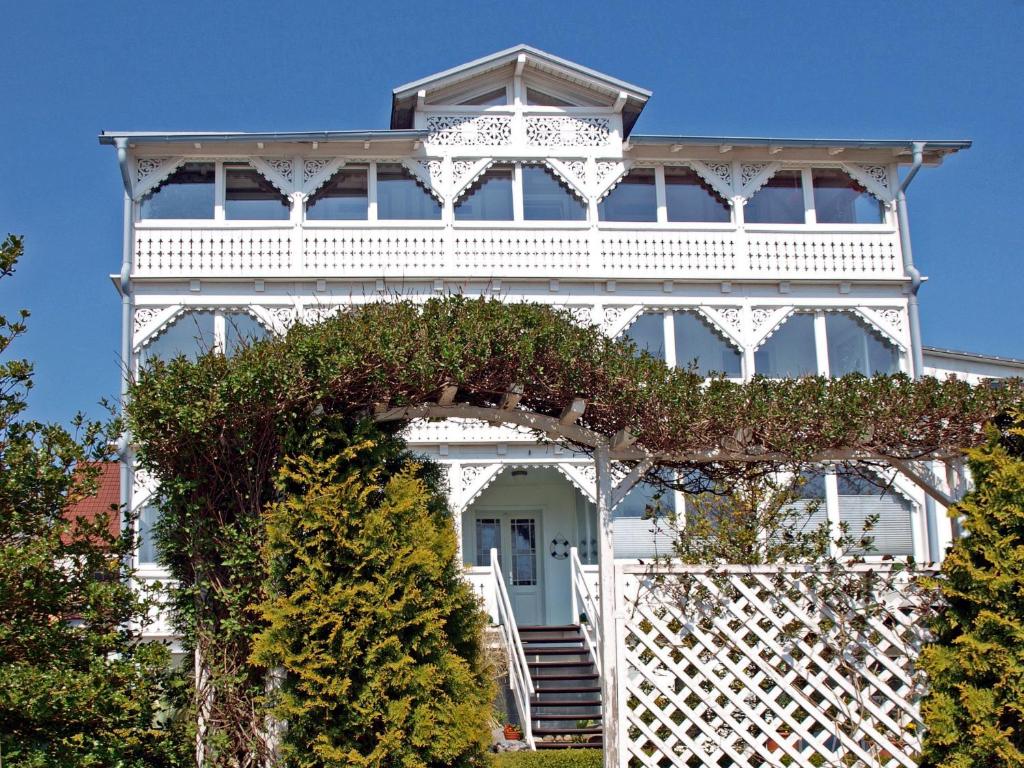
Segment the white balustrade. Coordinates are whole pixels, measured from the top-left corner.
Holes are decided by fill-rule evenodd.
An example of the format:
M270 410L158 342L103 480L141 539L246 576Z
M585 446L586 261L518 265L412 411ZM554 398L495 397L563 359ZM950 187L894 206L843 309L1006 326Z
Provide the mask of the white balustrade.
M491 278L496 277L618 279L644 278L659 279L895 279L903 275L898 236L892 231L830 231L793 226L769 230L729 228L709 229L610 225L569 227L562 225L463 227L438 224L411 226L374 222L356 226L270 225L247 228L218 225L176 228L142 222L135 227L135 277L330 277Z
M573 622L579 622L583 636L599 675L601 671L601 649L603 642L601 631L601 618L598 588L598 566L584 566L580 561L577 547L572 547L570 551L571 597Z
M509 666L509 680L523 732L523 739L531 749L535 749L532 731L531 700L535 690L504 579L500 566L498 549L493 548L489 551L496 597L498 621L508 656Z
M489 617L493 625L499 625L499 619L496 586L494 580L493 568L487 566L471 566L464 569L463 575L481 602L481 607Z

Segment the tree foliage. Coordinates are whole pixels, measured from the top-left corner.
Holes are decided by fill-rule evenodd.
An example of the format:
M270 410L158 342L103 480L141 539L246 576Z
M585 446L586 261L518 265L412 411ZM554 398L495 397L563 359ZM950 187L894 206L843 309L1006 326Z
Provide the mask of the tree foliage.
M163 646L141 644L138 630L149 603L131 587L127 556L133 547L130 535L112 535L107 519L68 518L67 510L96 491L96 460L107 458L113 426L76 419L72 430L23 418L27 394L32 384L32 365L23 359L0 362L0 763L21 766L170 766L176 761L175 744L157 721L169 655ZM10 277L23 250L20 238L10 237L0 246L0 277ZM27 311L12 319L0 316L0 353L26 330Z
M489 677L483 667L480 646L483 618L473 591L458 570L454 529L435 466L412 461L400 440L383 436L367 423L354 427L352 436L318 436L308 453L286 460L277 480L282 499L267 510L265 557L273 589L262 609L267 626L254 645L256 662L284 673L275 715L287 723L281 754L286 764L311 768L326 766L464 766L482 764L489 737L486 718L492 693Z
M944 562L938 584L949 606L935 620L936 642L924 650L922 663L930 679L931 691L923 706L926 729L924 765L940 768L992 768L1024 765L1024 414L1017 409L1004 423L1003 431L990 427L988 444L971 452L968 462L976 487L950 514L961 517L967 535L957 541Z

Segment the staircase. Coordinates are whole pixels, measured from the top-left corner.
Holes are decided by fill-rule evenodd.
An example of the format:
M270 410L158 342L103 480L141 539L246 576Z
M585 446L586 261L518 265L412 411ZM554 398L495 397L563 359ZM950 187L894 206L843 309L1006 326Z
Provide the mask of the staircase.
M536 749L602 748L602 714L599 676L578 624L561 626L519 626L518 630L535 691L530 708Z

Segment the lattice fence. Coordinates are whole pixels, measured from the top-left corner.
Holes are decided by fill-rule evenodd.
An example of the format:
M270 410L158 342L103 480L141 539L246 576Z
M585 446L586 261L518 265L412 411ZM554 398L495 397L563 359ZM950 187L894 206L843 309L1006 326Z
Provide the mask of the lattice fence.
M926 637L921 620L933 601L904 574L858 566L838 574L799 568L745 567L709 568L682 566L669 572L632 565L617 566L617 592L626 604L617 621L618 665L621 677L619 741L622 767L663 766L885 766L915 767L921 730L918 705L924 682L913 664Z

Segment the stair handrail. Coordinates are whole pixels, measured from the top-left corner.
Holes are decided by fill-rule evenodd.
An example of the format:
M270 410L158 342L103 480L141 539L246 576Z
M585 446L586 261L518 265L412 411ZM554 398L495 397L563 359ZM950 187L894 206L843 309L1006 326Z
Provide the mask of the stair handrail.
M579 621L584 639L589 650L596 670L601 675L601 650L603 639L601 635L600 604L598 599L592 592L586 578L576 547L570 547L570 568L572 591L572 599L573 621ZM588 620L585 625L580 620L580 608Z
M531 699L535 692L526 657L499 562L497 549L493 547L490 551L490 561L495 583L496 600L499 620L509 660L509 673L510 685L522 726L524 740L531 749L536 749L532 731Z

